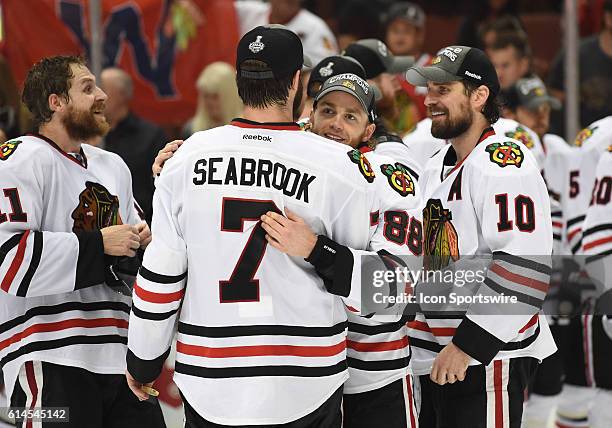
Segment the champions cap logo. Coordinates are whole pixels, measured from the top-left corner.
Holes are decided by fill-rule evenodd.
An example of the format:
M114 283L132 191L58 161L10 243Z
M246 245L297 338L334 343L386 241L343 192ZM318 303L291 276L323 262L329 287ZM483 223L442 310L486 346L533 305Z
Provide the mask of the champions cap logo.
M369 183L373 182L375 178L375 174L373 169L370 163L363 153L356 149L346 152L350 160L354 163L358 165L359 170L362 175Z
M425 232L424 241L424 268L427 270L439 270L448 266L451 261L457 261L459 257L458 235L452 223L452 214L449 209L445 209L439 199L429 199L423 212L424 228Z
M508 141L509 142L497 143L493 143L488 145L485 150L489 152L491 161L503 168L510 165L516 166L518 169L521 166L524 156L519 146L515 143Z
M342 86L346 87L354 91L356 90L356 86L350 81L348 80L346 80L342 82Z
M436 56L431 62L431 65L433 65L437 64L441 62L441 58L440 56Z
M250 43L249 46L249 50L254 53L257 53L261 51L265 48L265 44L261 42L262 36L258 35L255 41Z
M415 188L414 183L406 168L401 163L397 162L394 165L386 164L381 165L381 170L385 176L387 176L391 188L404 197L410 194L415 196Z
M10 140L0 144L0 160L4 161L6 160L15 152L18 145L22 142L18 140Z
M535 146L535 142L532 137L530 133L524 128L522 126L518 126L514 131L510 131L505 133L507 137L518 140L524 144L527 148L531 149Z
M74 221L72 232L81 231L88 231L99 230L106 227L123 224L122 220L119 213L119 197L112 195L102 184L86 181L86 189L81 192L79 196L79 204L72 213L71 217Z
M369 85L366 81L355 75L350 73L341 74L331 77L328 81L328 83L331 84L336 82L340 80L349 80L358 84L362 89L366 95L368 94L370 89Z
M319 70L319 74L324 77L328 77L332 75L333 73L333 68L332 68L334 64L333 62L329 62L325 67L323 67Z
M578 147L581 147L587 139L591 137L598 128L598 126L596 126L592 128L586 128L581 131L580 132L577 136L575 140L574 145Z
M458 54L462 52L463 48L458 48L448 47L438 52L438 56L443 55L453 62L457 59Z

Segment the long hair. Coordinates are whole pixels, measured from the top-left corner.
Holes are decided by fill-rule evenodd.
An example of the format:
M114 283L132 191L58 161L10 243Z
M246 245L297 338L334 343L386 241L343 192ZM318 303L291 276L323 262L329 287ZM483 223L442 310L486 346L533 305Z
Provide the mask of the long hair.
M204 92L220 94L222 104L223 124L227 124L234 118L238 116L242 113L243 105L238 95L235 72L234 68L230 65L224 62L214 62L205 67L199 76L196 83L196 87L199 93ZM209 115L203 100L199 96L196 112L192 120L192 132L206 130L219 125L218 123L213 123Z

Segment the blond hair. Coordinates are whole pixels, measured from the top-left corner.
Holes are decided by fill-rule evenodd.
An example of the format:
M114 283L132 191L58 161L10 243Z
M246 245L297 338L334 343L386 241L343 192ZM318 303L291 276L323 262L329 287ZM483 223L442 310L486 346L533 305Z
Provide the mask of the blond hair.
M243 105L238 93L235 78L235 71L232 66L224 62L214 62L205 67L199 76L196 83L196 87L199 93L204 92L219 94L222 101L223 124L227 124L234 118L238 116L242 113ZM199 96L196 112L192 120L192 132L210 129L221 124L217 123L213 123L207 111L203 100Z

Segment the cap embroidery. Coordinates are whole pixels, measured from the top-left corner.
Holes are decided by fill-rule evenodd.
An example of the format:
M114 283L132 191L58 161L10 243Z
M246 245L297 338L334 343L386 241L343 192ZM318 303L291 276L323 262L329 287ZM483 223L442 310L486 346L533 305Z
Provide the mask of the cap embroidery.
M457 54L461 53L463 49L461 48L445 47L442 51L437 54L442 55L443 55L447 57L453 62L457 59Z
M249 50L254 53L257 53L261 51L265 48L265 44L261 42L262 36L258 34L255 41L250 43L249 46Z
M319 74L324 77L328 77L332 75L333 74L333 70L334 62L330 62L324 67L323 67L319 70Z

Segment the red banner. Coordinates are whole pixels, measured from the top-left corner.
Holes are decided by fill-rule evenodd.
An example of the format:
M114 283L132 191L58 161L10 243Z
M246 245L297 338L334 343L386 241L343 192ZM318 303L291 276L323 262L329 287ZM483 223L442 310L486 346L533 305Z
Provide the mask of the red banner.
M128 71L134 79L134 98L132 106L136 113L158 124L181 124L188 120L195 111L197 93L194 85L200 72L208 64L215 61L225 61L233 65L238 37L237 19L232 0L101 0L102 12L100 33L103 40L103 67L118 66ZM20 89L28 69L42 57L60 54L83 54L89 57L91 35L89 9L90 0L38 0L34 1L0 0L3 8L5 37L2 49Z

